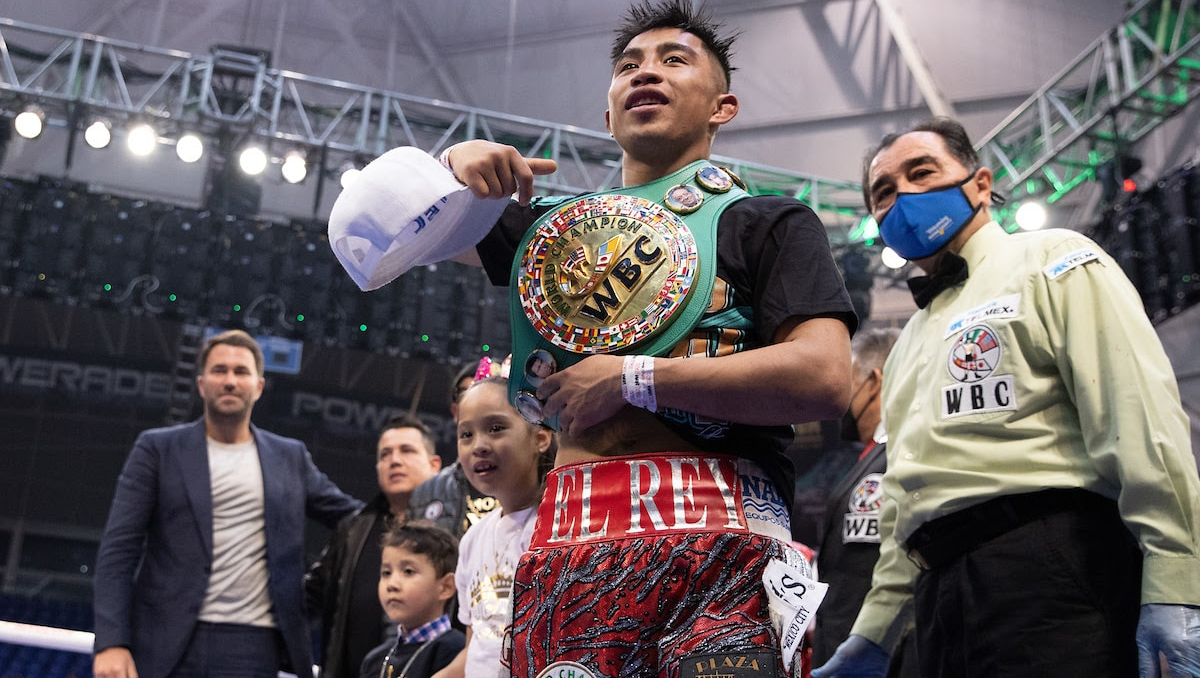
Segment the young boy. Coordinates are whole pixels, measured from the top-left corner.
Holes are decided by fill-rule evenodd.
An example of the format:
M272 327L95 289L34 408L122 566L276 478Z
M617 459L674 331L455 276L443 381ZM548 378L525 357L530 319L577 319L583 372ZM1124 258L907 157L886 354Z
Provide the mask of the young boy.
M384 535L378 590L380 602L388 618L398 626L398 637L377 647L366 656L361 667L361 678L427 678L450 663L465 646L465 634L451 627L446 608L456 594L454 573L458 557L458 541L446 530L426 521L411 521L390 528Z

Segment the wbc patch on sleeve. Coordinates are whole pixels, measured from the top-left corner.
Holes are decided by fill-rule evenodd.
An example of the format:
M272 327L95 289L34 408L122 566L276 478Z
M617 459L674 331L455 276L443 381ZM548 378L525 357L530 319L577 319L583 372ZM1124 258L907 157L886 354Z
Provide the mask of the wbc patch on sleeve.
M872 473L862 477L852 492L848 504L849 512L844 514L842 534L843 543L880 543L879 526L879 510L883 501L882 474Z
M1099 259L1099 255L1096 249L1088 247L1070 253L1056 260L1045 267L1043 271L1047 278L1051 280L1057 279L1072 269L1082 265Z

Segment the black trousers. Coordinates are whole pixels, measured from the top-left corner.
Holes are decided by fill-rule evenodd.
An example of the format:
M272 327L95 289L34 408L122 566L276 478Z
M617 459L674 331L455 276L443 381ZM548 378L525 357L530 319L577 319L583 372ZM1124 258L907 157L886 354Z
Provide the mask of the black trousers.
M926 678L1005 677L1024 678L1082 676L1092 678L1137 676L1135 633L1139 613L1142 556L1136 541L1120 519L1115 502L1102 500L1057 507L1044 515L1017 525L918 576L915 591L915 623L922 677Z
M199 622L179 664L171 673L170 678L278 678L283 641L277 629L234 624L219 624ZM301 670L299 676L306 676L308 671Z

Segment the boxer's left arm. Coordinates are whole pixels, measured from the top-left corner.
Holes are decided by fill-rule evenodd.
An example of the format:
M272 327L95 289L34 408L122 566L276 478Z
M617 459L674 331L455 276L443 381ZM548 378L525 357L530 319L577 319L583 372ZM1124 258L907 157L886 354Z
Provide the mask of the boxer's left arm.
M851 375L849 330L840 319L819 317L802 320L793 316L778 326L774 344L725 356L681 359L654 358L654 386L659 410L670 407L702 416L754 425L782 425L839 417L848 405ZM621 386L624 357L603 355L590 357L547 378L538 391L550 416L557 415L564 430L584 430L613 416L626 404Z

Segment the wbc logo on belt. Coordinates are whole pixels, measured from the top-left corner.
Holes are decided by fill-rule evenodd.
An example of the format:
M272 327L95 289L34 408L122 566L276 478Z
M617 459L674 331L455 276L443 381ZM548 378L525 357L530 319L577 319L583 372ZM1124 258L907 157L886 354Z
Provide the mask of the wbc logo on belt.
M652 201L629 195L603 195L584 198L565 204L541 222L523 254L518 277L518 291L524 313L536 332L554 345L577 354L605 353L630 346L664 328L678 311L692 286L699 266L695 239L681 218Z
M577 299L591 294L597 285L608 278L609 268L615 254L622 247L622 239L619 234L601 244L594 254L590 252L586 243L580 243L567 257L558 268L558 285L560 290L569 297ZM661 259L661 251L654 251L647 257L652 263ZM610 290L612 285L606 285ZM581 312L585 310L582 306Z

